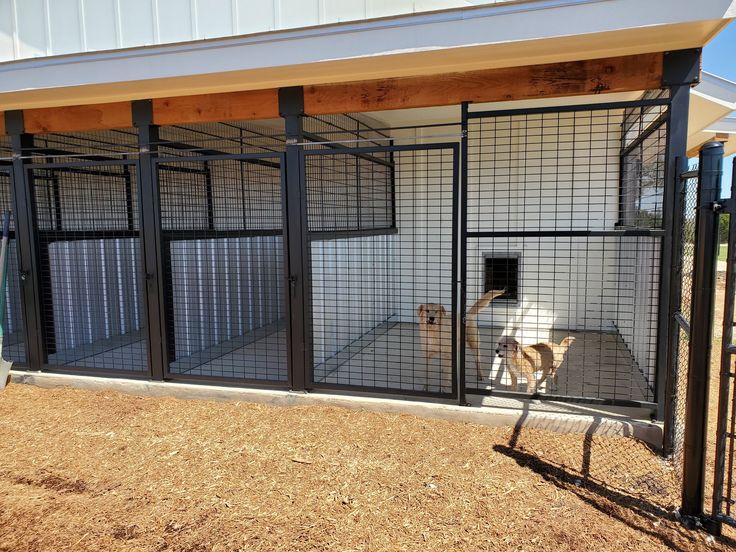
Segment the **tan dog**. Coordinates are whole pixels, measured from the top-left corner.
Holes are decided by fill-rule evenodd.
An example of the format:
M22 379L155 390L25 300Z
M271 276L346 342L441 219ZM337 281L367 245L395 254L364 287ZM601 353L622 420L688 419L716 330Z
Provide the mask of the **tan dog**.
M450 317L442 304L427 303L417 306L420 340L427 364L437 355L441 357L443 387L450 384L451 370L451 330ZM477 316L494 299L504 294L507 290L490 290L483 295L468 311L466 318L466 342L468 346L475 354L476 368L478 380L483 380L480 365L480 355Z
M524 348L515 338L504 336L499 341L495 352L501 358L506 359L506 363L512 383L513 391L518 391L518 378L523 375L527 382L527 393L536 393L537 386L542 384L549 377L556 386L557 380L557 371L562 363L570 346L576 339L571 336L565 337L559 345L552 342L541 342ZM535 376L535 372L542 372L542 377L538 383Z

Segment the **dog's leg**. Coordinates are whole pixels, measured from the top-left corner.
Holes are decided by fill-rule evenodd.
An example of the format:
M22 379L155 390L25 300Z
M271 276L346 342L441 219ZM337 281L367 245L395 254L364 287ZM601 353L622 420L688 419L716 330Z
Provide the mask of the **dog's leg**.
M549 372L545 370L543 373L542 377L540 379L536 384L536 388L539 389L542 387L543 383L547 380Z
M480 352L479 348L476 347L474 353L475 351L475 360L477 376L477 380L479 381L483 381L483 375L481 369L481 363Z
M511 370L509 370L509 374L511 379L511 387L512 391L518 391L518 379L515 373Z
M526 375L527 383L527 393L532 394L536 392L537 387L537 383L533 371L528 371Z

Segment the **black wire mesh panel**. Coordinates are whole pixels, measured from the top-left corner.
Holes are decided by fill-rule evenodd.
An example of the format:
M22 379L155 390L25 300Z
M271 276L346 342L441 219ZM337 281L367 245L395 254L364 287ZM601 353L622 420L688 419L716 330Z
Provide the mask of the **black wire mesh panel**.
M339 387L417 394L448 394L454 391L454 367L452 335L454 225L453 202L457 181L456 149L452 144L398 148L366 148L305 152L305 173L311 264L311 300L308 306L312 341L312 384L316 387Z
M680 190L682 210L678 215L681 219L680 232L676 242L677 268L676 276L681 290L680 304L676 307L674 324L678 326L675 363L671 370L673 397L672 395L671 452L673 461L677 469L682 469L685 430L687 386L689 367L689 346L691 313L693 293L693 279L695 244L695 226L698 184L698 168L696 163L687 170L692 176L685 179Z
M288 376L285 314L286 310L282 197L281 155L209 156L157 159L157 166L160 194L164 261L169 368L169 374L198 378L223 378L254 381L287 382Z
M467 284L466 314L470 316L474 304L489 288L508 290L477 314L479 347L466 347L466 391L486 394L492 389L516 392L534 392L562 396L650 403L655 397L662 212L665 157L665 105L638 107L637 118L625 109L538 110L527 113L471 113L468 123Z
M48 365L69 366L107 371L148 372L142 300L140 228L136 178L137 163L128 161L79 161L85 154L68 157L60 153L66 162L30 165L27 175L32 186L35 211L35 223L39 237L41 304L44 344Z
M12 202L10 168L0 167L0 221L6 209L11 211L11 219L8 249L7 281L5 310L2 314L3 318L3 358L16 362L22 363L26 362L24 338L18 261L14 217Z

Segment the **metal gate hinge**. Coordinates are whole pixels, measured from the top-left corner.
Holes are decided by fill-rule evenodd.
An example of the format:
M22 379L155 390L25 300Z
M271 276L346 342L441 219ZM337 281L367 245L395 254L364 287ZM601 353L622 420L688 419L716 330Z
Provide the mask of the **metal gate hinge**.
M728 213L734 213L736 207L734 198L728 198L724 199L721 199L717 201L714 201L711 205L712 210L717 213L727 212Z

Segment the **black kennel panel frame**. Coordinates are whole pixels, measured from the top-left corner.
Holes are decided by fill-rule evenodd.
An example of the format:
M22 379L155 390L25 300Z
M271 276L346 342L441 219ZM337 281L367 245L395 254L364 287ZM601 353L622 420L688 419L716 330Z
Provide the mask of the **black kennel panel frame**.
M305 325L308 345L307 386L316 389L335 389L441 397L457 397L457 335L460 318L457 306L457 226L460 168L459 143L440 143L398 146L350 147L344 145L301 151L301 162L308 243L305 253L308 276ZM440 354L428 362L423 352L417 312L419 304L440 302L445 308L444 330L439 339Z
M0 314L3 318L4 335L3 340L3 356L11 361L24 364L27 360L26 356L24 334L17 245L15 222L15 211L13 199L12 165L0 165L0 221L6 210L11 210L11 216L9 238L9 243L6 300L5 312Z
M667 200L666 180L669 98L647 94L639 101L575 106L473 112L463 105L463 183L460 246L461 309L464 313L484 290L484 280L492 280L485 258L506 258L514 264L512 288L518 290L518 297L501 296L479 318L484 381L476 381L473 354L460 354L459 372L466 393L518 396L526 387L514 391L507 380L506 361L495 358L495 344L501 336L515 337L525 345L543 341L559 342L568 335L576 338L558 372L558 385L549 382L536 395L557 399L653 407L658 394L660 363L664 359L658 317L668 303L668 291L662 289L664 239L668 230L663 223ZM465 326L461 326L460 342L464 340Z
M25 167L32 209L32 231L35 236L39 267L40 310L42 327L42 362L49 369L138 377L149 377L147 323L144 302L143 251L138 180L138 160L117 159L90 153L80 154L46 148L37 148L43 154ZM79 139L81 148L93 140ZM91 149L99 150L96 142Z
M153 159L153 169L159 190L160 234L164 299L164 375L165 379L288 386L290 382L290 294L286 230L284 153L225 154L216 152L201 156L201 148L190 146L194 150L175 157L161 155ZM162 147L171 150L171 142L162 141Z

